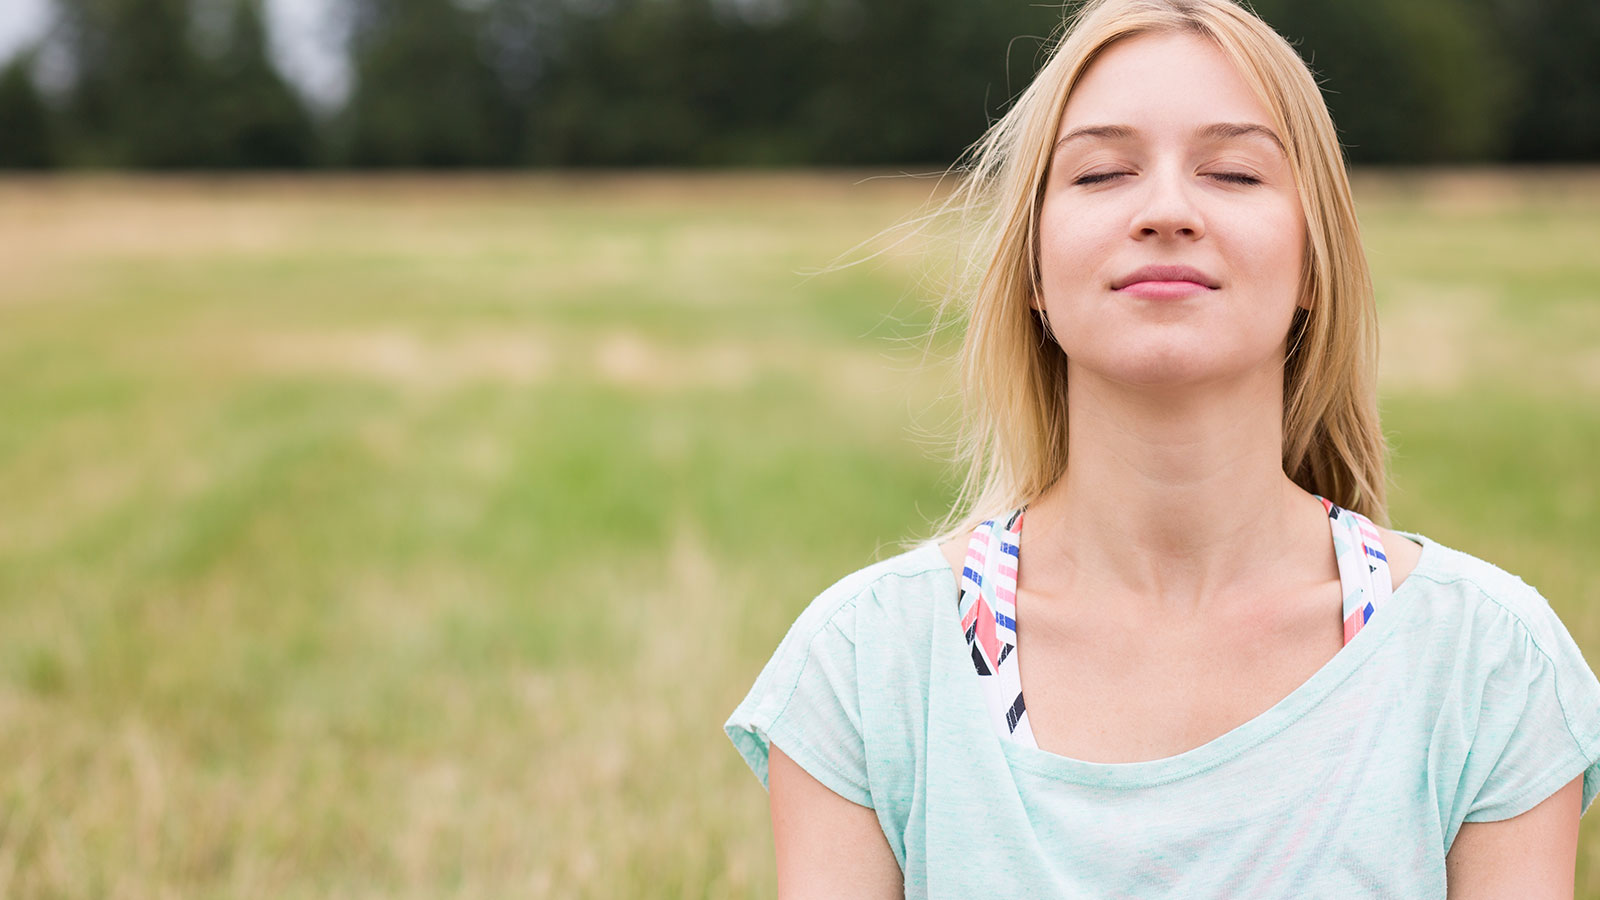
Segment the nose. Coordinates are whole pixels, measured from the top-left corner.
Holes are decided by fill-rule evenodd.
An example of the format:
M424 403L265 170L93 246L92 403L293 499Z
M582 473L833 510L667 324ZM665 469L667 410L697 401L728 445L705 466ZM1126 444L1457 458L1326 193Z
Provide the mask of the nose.
M1187 183L1180 173L1151 173L1145 180L1144 190L1139 197L1141 201L1130 223L1130 236L1137 240L1162 239L1199 239L1205 232L1203 217L1191 192L1194 188Z

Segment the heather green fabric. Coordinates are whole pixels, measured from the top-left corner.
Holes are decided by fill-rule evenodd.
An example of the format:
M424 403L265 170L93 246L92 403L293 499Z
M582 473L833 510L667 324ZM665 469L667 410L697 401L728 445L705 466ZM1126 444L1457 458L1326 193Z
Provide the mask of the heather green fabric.
M1488 563L1414 535L1424 549L1417 567L1367 626L1307 681L1264 713L1202 746L1165 759L1123 764L1089 763L1001 740L992 729L958 621L955 580L937 546L930 543L850 575L817 597L799 617L724 728L764 786L771 742L840 796L873 809L903 870L908 897L1445 897L1445 855L1463 823L1507 819L1529 809L1581 774L1585 811L1600 788L1600 683L1562 623L1535 589Z

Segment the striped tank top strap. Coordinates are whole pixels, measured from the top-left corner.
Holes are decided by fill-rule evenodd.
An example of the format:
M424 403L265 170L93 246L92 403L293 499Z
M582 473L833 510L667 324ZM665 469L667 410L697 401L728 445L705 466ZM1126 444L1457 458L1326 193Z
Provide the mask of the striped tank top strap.
M1392 577L1377 528L1366 517L1338 506L1325 498L1319 498L1328 513L1343 597L1344 642L1348 644L1377 611L1384 607L1392 594Z
M987 708L999 735L1034 744L1022 697L1016 654L1016 591L1022 510L982 523L972 533L964 563L959 602L960 620Z

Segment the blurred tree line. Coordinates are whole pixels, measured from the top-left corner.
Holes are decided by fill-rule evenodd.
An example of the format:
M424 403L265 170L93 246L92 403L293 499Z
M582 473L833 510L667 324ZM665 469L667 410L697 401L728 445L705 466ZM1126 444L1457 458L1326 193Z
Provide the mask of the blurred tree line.
M26 49L0 71L0 165L236 168L577 165L881 164L949 162L1026 86L1061 18L1060 6L963 0L369 0L333 0L344 26L353 85L342 107L317 112L286 82L269 57L263 0L55 0L55 25L40 47ZM1600 2L1570 0L1254 0L1258 11L1293 42L1318 73L1352 159L1363 162L1600 160ZM40 54L53 52L67 73L55 90L40 89Z

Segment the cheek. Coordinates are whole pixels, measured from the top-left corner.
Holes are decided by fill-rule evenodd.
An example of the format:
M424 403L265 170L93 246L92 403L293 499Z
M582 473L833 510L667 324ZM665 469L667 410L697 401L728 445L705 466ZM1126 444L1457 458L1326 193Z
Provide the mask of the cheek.
M1296 208L1289 214L1284 216L1277 231L1281 257L1292 276L1297 282L1305 256L1307 245L1305 220Z
M1297 207L1291 210L1282 210L1240 223L1238 251L1240 260L1247 260L1248 271L1239 274L1258 284L1275 296L1283 296L1286 303L1297 303L1300 280L1307 247L1304 222Z
M1044 297L1036 300L1036 307L1094 284L1100 274L1098 265L1111 255L1114 243L1107 235L1105 228L1086 217L1082 209L1052 208L1048 206L1041 212L1038 236L1039 275Z

